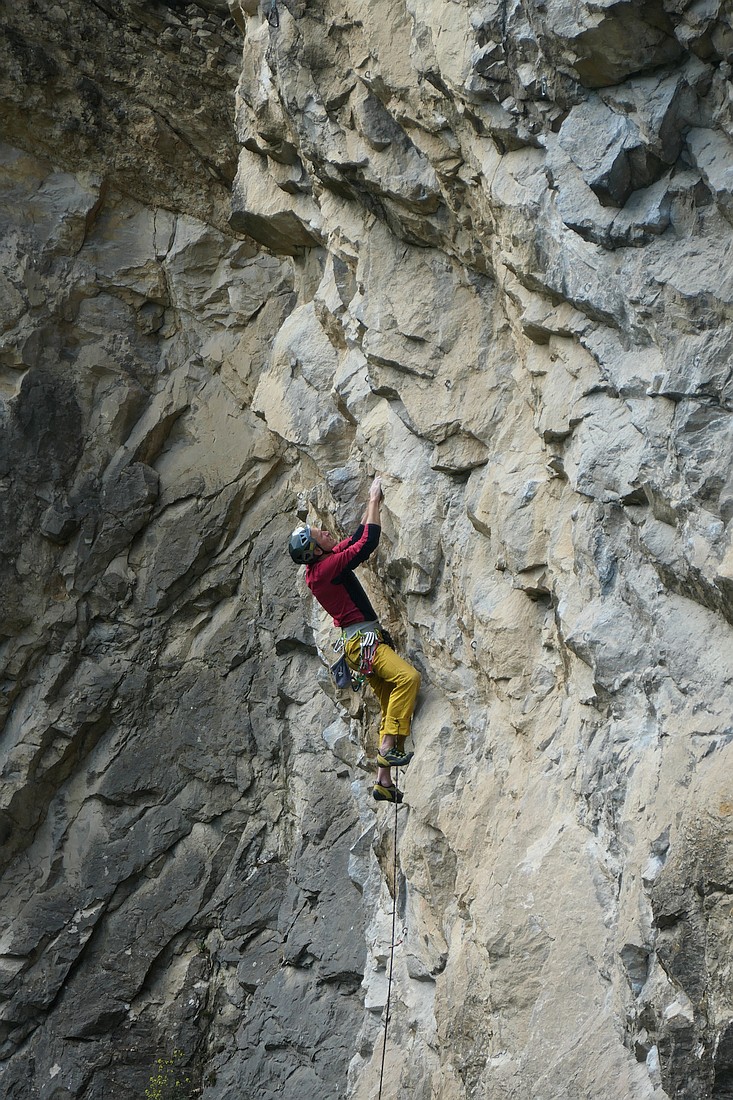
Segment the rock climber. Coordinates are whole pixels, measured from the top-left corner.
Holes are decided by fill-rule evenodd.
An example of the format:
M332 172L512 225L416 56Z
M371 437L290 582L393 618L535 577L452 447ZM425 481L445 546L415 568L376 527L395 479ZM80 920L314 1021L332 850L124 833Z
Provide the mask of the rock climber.
M337 542L329 532L303 524L290 535L289 550L293 562L306 565L305 582L317 600L333 618L334 624L341 631L346 661L353 671L365 676L378 698L381 711L377 760L377 777L372 794L376 801L402 802L402 793L392 779L391 768L406 767L414 754L404 750L420 684L420 674L386 642L375 612L354 571L357 566L367 560L377 547L381 534L380 510L383 497L381 478L375 477L370 488L368 504L359 526L350 538Z

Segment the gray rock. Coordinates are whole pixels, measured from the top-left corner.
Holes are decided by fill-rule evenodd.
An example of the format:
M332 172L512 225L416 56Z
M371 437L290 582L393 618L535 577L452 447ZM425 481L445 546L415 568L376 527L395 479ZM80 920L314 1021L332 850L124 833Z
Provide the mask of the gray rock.
M564 1095L565 1100L724 1096L730 1075L728 807L733 601L731 386L730 15L723 3L423 4L406 13L386 3L336 8L214 0L178 7L132 3L86 7L71 1L7 14L0 110L11 147L0 150L0 468L2 472L0 890L0 1092L16 1100L142 1097L157 1075L180 1070L192 1095L366 1099L378 1090L388 989L387 1089L422 1100ZM336 691L326 671L335 635L285 551L288 534L303 517L347 534L359 520L372 473L385 483L380 550L360 572L379 615L423 680L400 812L370 798L378 718L372 694Z
M680 57L681 47L674 36L673 27L663 2L622 4L608 0L598 7L581 2L569 13L558 0L549 0L543 20L545 34L560 44L562 61L571 66L584 86L594 88L617 84L631 75L673 63Z
M706 183L720 207L721 211L729 221L733 219L733 168L732 157L733 143L723 134L708 129L692 128L686 136L687 144L695 163L700 170Z
M644 143L638 128L630 118L615 114L600 100L590 100L571 111L560 130L559 142L582 171L583 177L603 205L622 207L631 193L652 183L662 169L662 163Z

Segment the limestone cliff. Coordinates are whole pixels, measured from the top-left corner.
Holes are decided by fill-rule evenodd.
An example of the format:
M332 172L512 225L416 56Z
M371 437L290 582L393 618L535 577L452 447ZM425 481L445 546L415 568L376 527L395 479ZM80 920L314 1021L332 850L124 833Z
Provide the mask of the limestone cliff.
M398 918L384 1100L723 1100L733 1094L733 1004L731 997L733 610L733 14L726 0L348 0L34 1L2 6L0 316L2 682L0 756L0 1092L10 1100L140 1100L157 1074L173 1096L226 1100L366 1100L377 1095L393 904ZM393 812L370 801L375 707L332 687L325 668L333 635L283 550L299 512L345 533L357 520L372 472L385 478L384 538L365 580L384 621L423 677L393 876Z

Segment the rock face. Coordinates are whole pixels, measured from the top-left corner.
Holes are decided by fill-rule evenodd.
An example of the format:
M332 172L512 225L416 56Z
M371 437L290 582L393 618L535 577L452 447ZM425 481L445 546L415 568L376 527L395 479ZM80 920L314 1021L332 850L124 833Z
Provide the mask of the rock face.
M233 124L232 86L241 64L241 37L224 0L187 4L142 0L96 0L89 4L30 0L21 4L4 3L0 54L4 76L0 118L4 140L74 171L98 172L106 183L153 205L192 214L218 225L226 225L237 152Z
M721 1100L733 1094L731 763L733 732L733 374L733 16L724 2L373 2L81 3L19 5L4 15L0 368L3 646L0 825L0 1087L9 1100L126 1100L151 1090L215 1100L370 1100L378 1094L394 905L397 921L384 1099ZM333 634L283 550L298 513L348 533L375 469L384 475L383 541L364 578L384 621L423 677L395 853L392 812L369 799L375 704L333 689L325 669Z

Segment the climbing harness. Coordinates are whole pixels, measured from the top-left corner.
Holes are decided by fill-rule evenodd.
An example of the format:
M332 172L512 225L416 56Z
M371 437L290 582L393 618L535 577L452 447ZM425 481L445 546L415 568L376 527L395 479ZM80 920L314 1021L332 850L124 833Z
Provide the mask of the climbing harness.
M392 919L390 945L390 961L388 979L388 987L385 1012L383 1046L381 1060L378 1100L381 1100L382 1096L388 1029L390 1014L391 991L393 975L394 951L399 944L395 942L396 913L397 903L397 832L399 803L395 802L393 848L394 855L393 868L392 899ZM394 783L399 787L399 768Z
M358 672L362 679L371 675L373 663L377 648L384 638L383 633L377 622L369 622L355 624L342 628L340 643L342 649L346 642L351 640L355 637L359 639L360 651L359 667Z
M330 672L338 689L350 686L355 692L359 691L366 680L372 673L375 654L379 644L385 644L395 651L396 648L390 634L375 623L360 623L342 629L340 637L334 644L334 651L340 655L338 660L330 666ZM345 643L355 637L359 639L359 670L352 669L345 658ZM298 530L293 533L292 539L299 534Z
M354 691L358 692L372 671L374 658L378 646L384 639L382 630L376 622L354 624L349 627L342 628L340 636L334 645L334 651L341 654L339 660L329 667L337 687L342 688L350 685ZM359 668L354 669L347 663L345 653L345 643L356 637L359 641Z

